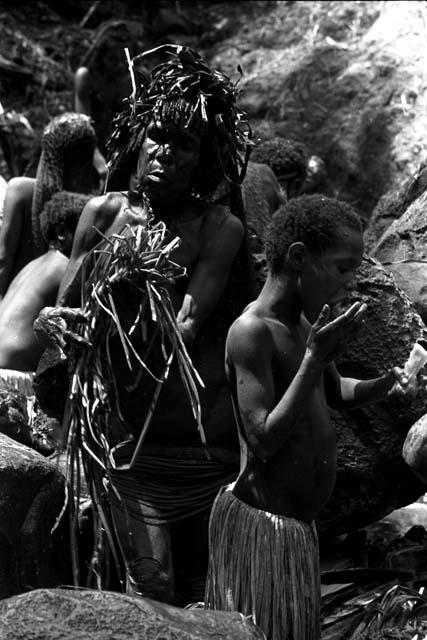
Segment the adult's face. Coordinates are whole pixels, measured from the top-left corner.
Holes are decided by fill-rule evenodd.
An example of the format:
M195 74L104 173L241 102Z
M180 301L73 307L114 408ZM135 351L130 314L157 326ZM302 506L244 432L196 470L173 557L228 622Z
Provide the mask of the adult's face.
M190 127L157 121L153 121L148 125L145 138L139 156L137 174L138 185L142 185L153 204L172 204L184 200L190 196L194 184L196 172L200 158L200 137L196 130Z
M344 227L340 232L340 237L329 249L325 250L319 255L310 254L310 258L300 278L300 290L303 309L310 322L315 321L324 304L335 304L345 299L355 286L355 273L361 262L363 254L363 238L361 233L355 229Z

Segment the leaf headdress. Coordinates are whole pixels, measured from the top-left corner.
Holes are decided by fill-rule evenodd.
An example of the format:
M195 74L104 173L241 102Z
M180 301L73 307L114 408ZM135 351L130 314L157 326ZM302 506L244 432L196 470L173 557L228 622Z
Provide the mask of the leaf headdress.
M191 48L172 44L164 45L138 55L129 61L133 90L132 95L125 100L126 107L113 121L113 132L108 142L110 173L114 172L129 156L136 158L144 138L147 126L154 119L188 126L196 126L201 138L201 154L200 169L196 182L196 192L203 197L212 193L223 179L235 184L241 184L245 174L249 155L249 142L251 131L244 114L237 106L237 85L219 70L212 70L201 56ZM149 75L145 70L147 64L152 57L166 57L166 61L156 65Z

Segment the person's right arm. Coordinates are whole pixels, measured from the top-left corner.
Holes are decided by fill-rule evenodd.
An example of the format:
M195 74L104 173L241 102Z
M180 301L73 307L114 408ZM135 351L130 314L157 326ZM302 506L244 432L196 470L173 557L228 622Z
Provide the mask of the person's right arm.
M0 300L2 299L12 279L14 263L25 223L31 224L31 218L30 211L35 181L31 178L21 177L17 177L12 179L8 182L4 204L3 219L1 224L0 235Z
M237 401L248 443L254 455L264 462L276 454L286 443L306 410L308 397L342 344L343 337L354 329L354 325L359 321L360 306L357 302L349 310L329 323L329 307L325 306L311 329L302 361L291 382L277 403L272 361L273 349L271 334L264 322L252 316L243 316L231 327L227 340L227 358L231 361L235 371Z
M102 233L106 232L119 208L119 201L116 194L109 194L93 198L87 203L81 214L74 237L72 249L67 268L61 282L56 303L57 306L80 306L81 296L80 268L86 255L98 244L102 237L97 229Z

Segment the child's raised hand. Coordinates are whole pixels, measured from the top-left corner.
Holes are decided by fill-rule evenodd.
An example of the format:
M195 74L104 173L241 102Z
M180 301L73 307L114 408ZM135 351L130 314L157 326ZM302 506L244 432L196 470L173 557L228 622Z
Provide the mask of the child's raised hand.
M307 350L312 357L318 362L323 364L328 363L333 360L344 345L346 338L353 333L361 326L367 306L365 303L355 302L349 309L330 322L330 306L324 305L316 321L312 326L307 342Z

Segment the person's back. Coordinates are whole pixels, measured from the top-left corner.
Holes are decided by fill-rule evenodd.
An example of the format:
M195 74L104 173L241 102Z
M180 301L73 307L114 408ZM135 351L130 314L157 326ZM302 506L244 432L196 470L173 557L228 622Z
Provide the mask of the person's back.
M43 307L54 305L61 279L67 266L68 260L59 250L51 249L48 252L30 262L16 275L0 305L0 367L22 371L34 371L39 361L43 348L36 338L33 329L33 322Z
M15 177L10 180L7 185L4 199L3 214L0 236L0 299L5 292L11 280L27 262L34 258L31 229L31 217L32 203L36 179L27 177Z
M49 248L45 253L26 264L13 279L0 305L0 368L12 371L34 372L45 347L37 339L33 331L33 323L43 307L54 306L61 280L65 273L75 229L79 216L89 197L82 194L67 192L57 192L43 208L40 218L41 236Z
M3 216L0 232L0 300L5 293L12 279L27 263L48 249L40 234L40 215L45 205L54 194L64 189L80 193L88 193L90 189L90 182L88 178L88 168L90 168L95 142L95 133L86 116L72 113L66 113L52 119L43 132L42 143L42 153L38 166L36 178L16 177L9 181L5 197Z

